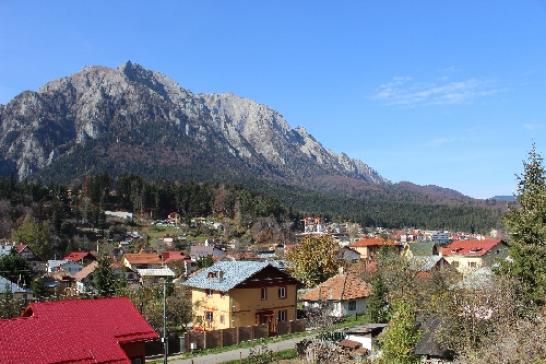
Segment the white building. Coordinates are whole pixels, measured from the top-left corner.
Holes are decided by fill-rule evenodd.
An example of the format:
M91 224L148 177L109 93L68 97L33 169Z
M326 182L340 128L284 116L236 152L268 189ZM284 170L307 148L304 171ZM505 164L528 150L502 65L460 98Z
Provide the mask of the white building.
M104 211L105 215L108 216L117 218L130 221L133 220L134 216L133 213L128 212L124 211Z
M47 265L47 273L51 273L59 271L63 271L68 272L71 276L83 269L83 267L81 264L67 260L48 260Z
M371 323L369 324L365 324L354 327L344 330L344 335L345 339L360 343L362 347L367 349L371 354L376 354L377 344L377 339L379 335L388 324L379 324Z

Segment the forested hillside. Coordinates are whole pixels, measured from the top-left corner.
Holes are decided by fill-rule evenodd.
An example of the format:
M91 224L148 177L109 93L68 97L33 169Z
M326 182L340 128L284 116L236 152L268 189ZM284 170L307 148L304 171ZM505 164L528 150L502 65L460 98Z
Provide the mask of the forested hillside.
M41 253L48 257L54 252L61 254L73 246L78 224L84 224L95 229L105 229L105 210L126 210L148 219L164 219L168 213L175 211L187 222L193 217L212 216L229 218L244 230L258 218L267 217L296 230L302 217L308 214L321 215L325 221L355 221L365 226L438 228L472 231L485 231L497 225L501 209L464 205L456 206L428 204L409 199L394 201L371 197L365 200L358 200L335 193L330 194L275 184L256 184L256 188L231 185L190 182L176 182L164 180L147 180L135 175L124 175L116 178L103 174L86 176L82 182L76 182L69 186L54 184L49 185L28 181L19 182L14 178L0 177L0 237L39 241Z

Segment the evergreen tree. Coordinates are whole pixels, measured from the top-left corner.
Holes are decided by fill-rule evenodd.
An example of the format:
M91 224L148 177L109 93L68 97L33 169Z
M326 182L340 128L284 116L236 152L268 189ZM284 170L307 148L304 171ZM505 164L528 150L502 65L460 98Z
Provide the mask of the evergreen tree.
M419 362L419 358L414 353L415 347L420 337L420 333L416 326L416 308L408 301L399 299L392 303L392 308L391 319L386 330L379 340L381 345L382 355L379 362L387 364L411 364Z
M7 283L4 288L4 292L1 294L0 301L0 318L6 319L11 318L17 316L19 308L20 308L16 301L16 300L11 290L11 286Z
M99 296L112 296L115 292L115 282L110 264L110 259L106 256L99 259L97 267L94 273L94 280L95 288Z
M46 296L48 292L47 291L44 284L44 278L42 277L37 277L32 281L31 286L32 291L35 299L40 300Z
M0 275L9 280L13 282L17 283L22 286L25 284L30 284L31 278L31 269L29 265L25 259L20 255L13 250L8 254L0 257Z
M546 292L546 177L543 162L543 157L537 152L534 143L527 160L524 164L524 173L519 179L517 191L517 206L511 207L504 217L504 223L509 236L511 262L502 262L501 272L517 279L520 283L524 301L527 308L532 308L538 305L543 305Z
M371 280L372 290L372 294L368 302L368 312L371 322L378 323L382 323L387 322L387 290L385 286L382 278L380 274L378 274Z

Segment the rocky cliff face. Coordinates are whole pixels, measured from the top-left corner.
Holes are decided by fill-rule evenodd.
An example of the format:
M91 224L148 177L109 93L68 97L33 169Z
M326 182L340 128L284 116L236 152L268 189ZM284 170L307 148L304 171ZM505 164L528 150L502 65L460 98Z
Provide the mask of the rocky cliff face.
M193 94L162 74L129 62L117 68L109 68L98 66L86 67L74 75L50 82L36 92L23 92L6 105L0 106L0 174L15 173L21 179L53 168L61 168L60 162L70 166L86 163L85 170L92 171L94 162L112 168L114 173L127 172L133 166L140 164L151 170L160 164L164 169L177 168L194 169L207 168L225 173L252 173L295 182L305 177L341 176L379 185L385 181L378 173L362 162L327 150L303 128L292 128L280 114L266 106L231 94ZM77 157L80 161L66 162Z

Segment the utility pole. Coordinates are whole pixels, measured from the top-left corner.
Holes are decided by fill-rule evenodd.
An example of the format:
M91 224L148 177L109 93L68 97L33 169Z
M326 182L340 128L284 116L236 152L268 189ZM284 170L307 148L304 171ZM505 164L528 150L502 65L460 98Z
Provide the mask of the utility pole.
M167 332L167 322L166 301L166 285L167 283L165 278L163 281L163 335L164 357L164 361L163 359L164 364L167 364L168 347Z

